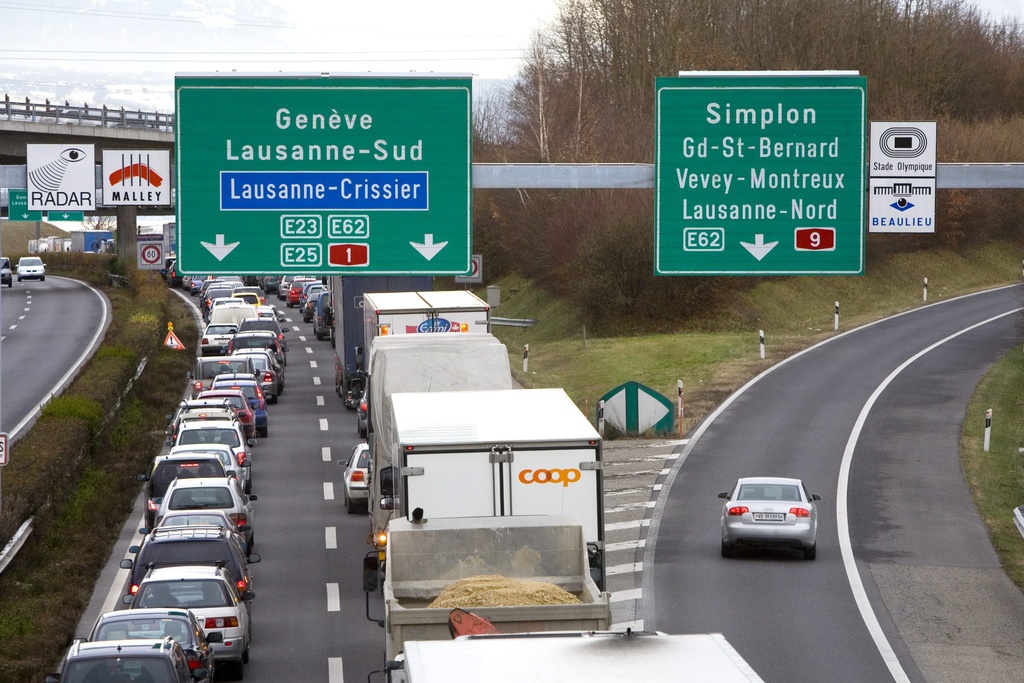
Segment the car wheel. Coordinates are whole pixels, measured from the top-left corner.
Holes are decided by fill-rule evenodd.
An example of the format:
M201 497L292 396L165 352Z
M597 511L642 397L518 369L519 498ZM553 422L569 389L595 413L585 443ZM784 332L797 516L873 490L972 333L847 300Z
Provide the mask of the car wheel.
M238 661L236 662L231 662L231 677L235 680L244 680L244 667L242 661Z
M324 339L324 337L322 333L317 332L316 334L315 332L315 336L317 340L318 341L323 341Z
M41 276L40 279L41 283L43 281L45 281L45 276Z
M275 404L278 402L278 398L277 394L273 394L271 395L270 396L270 403Z
M816 560L816 544L810 547L803 550L804 560Z
M734 548L731 547L725 544L724 540L721 545L721 556L724 558L730 558L734 556Z
M255 545L255 537L254 533L253 533L247 543L247 558L248 560L248 555L253 549ZM246 650L246 654L243 656L246 658L242 661L247 661L248 656L247 654L248 650Z
M249 660L249 650L247 647L246 650L243 652L242 661L243 664L248 664Z
M252 486L251 479L247 481L246 482L244 488L244 493L247 495L251 494L252 490Z
M259 430L258 431L258 435L263 438L266 438L268 435L269 428L264 428Z
M346 511L349 514L355 514L356 510L356 507L346 493L344 498Z

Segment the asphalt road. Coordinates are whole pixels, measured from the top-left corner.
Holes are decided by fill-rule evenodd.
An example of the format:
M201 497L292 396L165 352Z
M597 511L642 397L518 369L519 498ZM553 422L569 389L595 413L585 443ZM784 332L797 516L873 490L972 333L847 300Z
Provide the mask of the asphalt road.
M645 556L644 609L646 626L671 633L721 631L766 681L790 681L800 674L814 681L901 681L1024 680L1021 670L1024 633L1024 596L1004 577L960 472L958 447L965 406L986 369L1020 339L1021 288L1011 287L930 306L844 334L774 367L724 404L694 435L675 465L653 518ZM729 489L737 477L753 475L798 476L820 496L817 561L804 561L795 551L746 551L731 559L720 558L720 492Z
M110 320L109 304L102 294L78 281L50 276L44 281L14 282L13 287L0 287L0 333L2 340L0 367L2 399L0 403L0 429L12 437L34 418L38 406L52 392L57 392L69 383L73 373L91 354L102 339Z

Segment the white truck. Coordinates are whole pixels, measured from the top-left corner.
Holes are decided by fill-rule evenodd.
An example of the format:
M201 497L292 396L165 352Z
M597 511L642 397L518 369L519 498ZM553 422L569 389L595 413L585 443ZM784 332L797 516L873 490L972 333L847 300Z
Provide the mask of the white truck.
M395 393L389 397L391 429L374 444L379 453L390 451L387 459L393 464L391 497L381 507L389 508L393 518L415 519L494 518L511 520L518 516L571 515L582 525L591 575L599 588L604 588L604 515L602 473L602 438L562 389L514 390Z
M707 683L764 683L762 679L720 633L670 635L661 632L585 632L506 634L465 636L447 641L406 641L404 667L390 672L390 683L524 683L562 683L569 681L592 683L622 683L628 681Z
M519 593L499 600L475 594L483 607L465 606L465 611L489 622L489 627L503 634L544 631L589 631L609 629L611 620L610 594L600 591L589 574L584 538L578 518L566 516L522 516L514 518L486 517L447 519L428 518L415 523L400 519L391 523L391 541L383 588L384 599L385 655L387 662L398 662L410 641L451 640L451 608L430 606L453 582L483 575L490 581L496 575L504 579L543 582L572 595L562 602L525 600Z
M386 540L386 525L393 513L381 503L390 503L393 496L390 487L395 446L393 437L389 398L394 392L422 392L488 389L513 389L507 348L490 334L467 333L435 335L408 334L379 336L371 342L368 368L369 372L367 385L369 434L372 455L369 477L369 512L374 543L383 550Z
M413 333L490 333L490 306L471 292L464 290L444 291L390 292L373 292L363 294L364 344L368 345L376 336Z

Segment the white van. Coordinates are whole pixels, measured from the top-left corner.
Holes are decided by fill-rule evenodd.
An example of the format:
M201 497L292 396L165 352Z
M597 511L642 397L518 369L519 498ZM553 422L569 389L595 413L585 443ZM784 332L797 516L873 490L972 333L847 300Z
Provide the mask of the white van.
M237 327L241 321L247 318L257 318L257 313L255 307L248 305L228 305L224 306L217 306L210 312L209 324L231 324Z

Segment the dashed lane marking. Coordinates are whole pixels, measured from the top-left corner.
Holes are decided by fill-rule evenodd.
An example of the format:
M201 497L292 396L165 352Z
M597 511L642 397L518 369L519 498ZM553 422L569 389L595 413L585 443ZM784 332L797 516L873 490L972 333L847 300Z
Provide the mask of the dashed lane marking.
M328 501L334 500L334 486L333 482L323 482L323 489L324 499Z
M325 546L327 550L337 549L337 527L329 526L325 528Z
M324 462L331 462L331 449L329 446L321 447L321 457Z
M330 612L335 612L340 611L340 589L338 583L326 583L327 593L327 610Z

